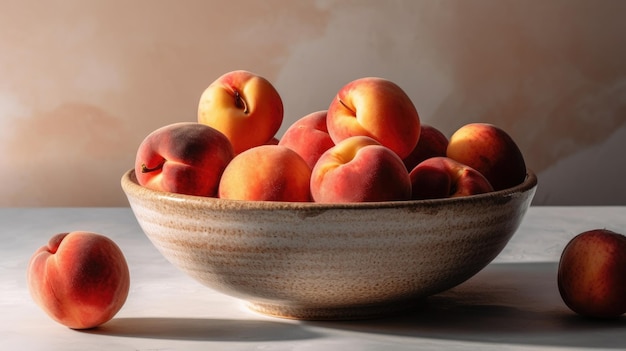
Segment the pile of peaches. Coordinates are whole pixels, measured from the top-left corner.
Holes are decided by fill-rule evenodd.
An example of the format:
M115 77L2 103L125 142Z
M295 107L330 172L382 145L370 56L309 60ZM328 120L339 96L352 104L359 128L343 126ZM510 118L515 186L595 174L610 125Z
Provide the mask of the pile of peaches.
M520 150L510 135L500 128L488 123L473 123L462 126L448 138L436 127L422 124L414 103L401 87L389 80L375 77L367 77L355 80L342 87L326 109L313 112L296 120L279 140L276 135L283 122L283 103L280 95L270 81L254 73L238 70L226 73L211 83L201 95L198 107L197 121L175 123L161 127L148 135L139 146L134 167L139 184L151 189L182 194L237 200L338 203L418 200L472 195L508 188L523 182L526 176L525 162Z

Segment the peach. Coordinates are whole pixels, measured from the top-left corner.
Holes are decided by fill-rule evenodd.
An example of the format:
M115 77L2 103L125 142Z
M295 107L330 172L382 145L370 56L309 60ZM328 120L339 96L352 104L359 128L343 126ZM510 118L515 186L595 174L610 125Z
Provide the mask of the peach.
M284 146L278 145L261 145L247 150L235 156L224 171L219 185L218 196L224 199L259 201L274 201L307 202L311 200L309 187L311 170L305 161L294 151Z
M221 174L234 156L234 152L228 139L220 132L206 125L194 122L180 122L161 127L149 134L142 142L138 148L135 162L135 170L137 179L140 185L156 190L192 195L216 197Z
M123 306L128 296L130 284L130 275L126 260L119 246L106 236L91 232L76 231L54 235L46 245L38 249L31 258L27 271L28 288L33 299L50 317L59 323L73 329L86 329L98 326L112 319Z
M427 125L422 123L420 127L420 136L417 145L410 154L403 159L403 160L408 171L411 171L418 164L427 159L433 157L441 157L446 156L448 141L447 137L438 129L430 125Z
M340 89L328 108L327 119L328 131L335 144L351 136L368 136L397 153L400 158L408 156L417 144L420 134L420 121L418 113L411 99L400 86L386 79L374 77L365 77L353 81L347 84Z
M311 191L314 202L333 203L365 202L382 201L397 201L411 199L411 183L408 172L399 156L391 150L372 138L365 136L354 136L343 140L322 154L312 171L311 180Z
M418 200L427 199L455 197L474 195L493 191L492 187L486 178L477 170L446 157L432 157L422 162L412 169L409 174L412 185L412 199Z
M281 126L283 118L283 103L280 95L274 86L267 79L249 71L241 70L236 70L224 74L219 77L206 88L201 95L198 107L198 122L208 125L222 132L230 140L236 155L252 147L263 145L274 136Z
M279 144L287 147L293 150L301 156L307 163L311 169L315 166L316 162L323 153L334 145L327 129L326 117L327 111L324 110L311 113L299 119L291 125L285 132L279 143Z
M484 123L471 123L463 126L453 133L449 140L446 156L471 167L482 173L487 179L495 190L500 190L514 186L523 182L526 176L526 167L524 158L518 146L510 135L502 129L492 124Z
M606 229L595 229L580 233L570 240L563 250L559 261L557 279L559 292L566 305L573 311L583 316L601 318L614 318L626 313L626 236Z

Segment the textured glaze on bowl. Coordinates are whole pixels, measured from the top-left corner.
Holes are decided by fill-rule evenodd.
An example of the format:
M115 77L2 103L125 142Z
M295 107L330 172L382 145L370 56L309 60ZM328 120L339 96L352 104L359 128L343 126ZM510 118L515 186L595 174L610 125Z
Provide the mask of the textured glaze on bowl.
M481 270L499 254L517 229L533 198L537 183L536 176L530 171L525 182L511 189L463 198L418 201L346 204L332 204L240 201L182 195L155 191L139 186L132 169L123 175L121 184L140 226L157 249L176 267L210 288L246 301L250 308L264 314L297 319L344 319L369 318L404 310L418 303L421 298L449 289L463 282Z

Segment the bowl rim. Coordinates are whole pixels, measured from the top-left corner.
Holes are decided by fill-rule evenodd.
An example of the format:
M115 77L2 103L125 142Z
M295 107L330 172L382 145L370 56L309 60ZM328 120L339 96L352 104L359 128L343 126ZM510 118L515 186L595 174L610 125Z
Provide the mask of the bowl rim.
M293 210L318 210L341 209L369 209L392 208L414 208L422 206L440 206L453 203L473 203L493 199L504 199L531 191L534 191L538 183L537 176L533 170L527 168L527 174L525 179L522 183L506 189L480 194L461 197L420 200L412 200L377 202L339 203L299 202L269 201L252 201L225 199L215 197L201 196L174 193L151 189L140 185L135 175L135 169L131 168L124 173L121 179L121 185L127 196L146 198L150 197L165 201L183 202L189 205L204 207L250 209L265 210L269 209L274 210L282 209Z

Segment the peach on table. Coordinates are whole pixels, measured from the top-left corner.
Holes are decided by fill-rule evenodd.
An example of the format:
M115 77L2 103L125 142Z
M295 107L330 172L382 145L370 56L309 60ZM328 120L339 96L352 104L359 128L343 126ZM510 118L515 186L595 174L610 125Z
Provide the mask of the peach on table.
M67 233L62 233L52 236L47 245L38 249L30 259L27 270L27 281L30 294L37 305L53 319L61 324L74 329L86 329L98 326L112 319L125 303L129 292L130 284L130 275L127 263L119 246L106 236L91 232L76 231Z
M583 316L598 318L614 318L626 313L626 236L604 228L590 230L580 233L570 240L563 250L559 262L557 280L559 292L563 300L570 309Z

